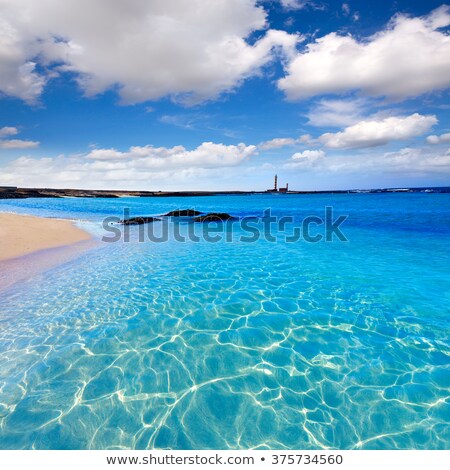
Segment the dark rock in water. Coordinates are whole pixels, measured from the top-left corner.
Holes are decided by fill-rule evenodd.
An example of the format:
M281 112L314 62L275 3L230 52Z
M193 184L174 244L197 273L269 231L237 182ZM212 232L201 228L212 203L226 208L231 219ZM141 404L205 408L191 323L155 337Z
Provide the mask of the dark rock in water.
M135 217L123 220L119 222L120 224L127 225L140 225L150 223L161 220L161 219L154 217L148 216L144 217L142 216L140 217Z
M192 209L188 209L180 210L178 209L165 214L165 216L174 217L192 217L199 216L203 213Z
M193 218L194 222L202 222L217 221L236 220L236 218L226 213L208 213L208 214L198 217L197 216L194 220Z

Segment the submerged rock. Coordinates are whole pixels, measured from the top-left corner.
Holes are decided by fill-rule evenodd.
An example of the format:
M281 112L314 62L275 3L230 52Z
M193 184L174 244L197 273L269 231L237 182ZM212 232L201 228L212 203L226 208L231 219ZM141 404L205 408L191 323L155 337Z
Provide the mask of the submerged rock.
M140 225L148 223L150 223L161 220L161 219L155 217L147 216L141 216L139 217L135 217L123 220L119 222L120 224L125 225Z
M192 209L186 209L182 210L178 209L167 213L165 216L172 217L192 217L199 216L203 213Z
M236 218L226 213L208 213L208 214L198 217L194 218L194 222L202 222L217 221L236 220Z

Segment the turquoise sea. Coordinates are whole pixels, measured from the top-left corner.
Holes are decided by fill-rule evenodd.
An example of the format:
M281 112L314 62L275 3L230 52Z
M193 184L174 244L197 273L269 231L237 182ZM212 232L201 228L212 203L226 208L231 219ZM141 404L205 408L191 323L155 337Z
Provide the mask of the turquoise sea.
M259 216L269 207L275 216L292 216L297 224L308 215L323 216L325 206L332 206L335 216L349 215L342 228L348 241L287 243L281 230L274 229L275 242L262 239L249 243L239 240L241 228L233 228L231 240L179 242L172 235L167 242L137 241L138 227L131 228L131 242L103 243L67 262L0 292L0 449L450 449L450 194L369 194L266 195L103 199L36 199L0 201L0 211L75 219L98 238L105 234L100 221L130 208L131 216L161 214L177 208L194 208L203 212L227 212L236 216ZM180 222L181 233L192 224Z

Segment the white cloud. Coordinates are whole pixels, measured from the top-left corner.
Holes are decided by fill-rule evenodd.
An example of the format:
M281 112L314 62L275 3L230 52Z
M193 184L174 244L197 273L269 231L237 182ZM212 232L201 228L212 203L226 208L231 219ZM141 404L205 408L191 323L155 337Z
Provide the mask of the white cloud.
M304 134L297 138L276 138L263 142L258 145L258 148L262 150L270 150L277 149L290 146L308 144L313 143L312 137L308 134Z
M306 169L313 168L323 160L326 155L324 151L320 150L304 150L306 151L296 153L291 157L290 161L285 164L284 168L290 169L299 168Z
M16 135L20 132L16 127L4 127L0 129L0 149L20 149L33 148L38 147L40 143L36 141L23 140L17 139L6 139L4 138Z
M343 131L335 133L326 133L318 138L319 142L330 148L363 148L379 146L395 140L405 140L422 134L428 131L437 121L436 117L432 115L421 115L417 113L404 117L389 117L379 120L365 120L344 129Z
M19 133L18 129L15 127L2 127L4 128L0 128L0 138L16 135Z
M209 142L205 142L193 150L188 150L181 146L176 146L171 148L161 147L154 147L150 145L142 147L137 146L131 147L127 152L123 152L112 149L95 149L85 156L90 160L111 162L124 161L131 163L136 168L147 169L151 168L158 169L163 169L185 167L194 167L209 168L231 166L239 164L246 158L255 153L256 147L252 145L248 146L242 143L237 145L226 145Z
M305 150L305 151L297 153L294 154L291 158L294 160L312 159L316 159L321 158L325 156L325 152L321 150Z
M313 140L310 134L303 134L298 140L299 143L304 144L308 144L312 143Z
M430 144L434 144L449 143L450 141L450 133L444 133L446 134L442 134L439 136L435 135L431 135L427 137L426 141Z
M36 159L24 156L10 162L2 170L0 177L0 184L13 183L28 186L75 186L80 188L151 189L166 188L178 183L178 189L187 187L196 188L196 177L211 177L213 181L217 181L231 169L243 163L256 153L256 146L243 144L228 145L206 142L191 151L180 145L171 148L147 146L135 146L123 152L115 149L94 149L84 155L48 157Z
M385 153L383 157L384 163L392 172L403 172L407 174L445 173L450 174L450 148L443 151L431 152L428 150L420 148L405 148L398 151Z
M287 75L278 82L279 88L285 92L288 99L293 100L303 99L316 95L331 93L342 93L354 90L359 90L368 95L401 99L445 88L450 85L450 35L439 29L450 25L450 7L443 6L431 12L428 16L412 18L401 15L395 16L384 30L364 40L358 40L348 35L344 36L334 32L318 39L313 43L307 45L305 50L290 61L286 69Z
M297 142L297 140L292 138L274 138L274 139L263 142L257 146L262 150L271 150L285 147L295 145Z
M165 96L191 103L213 98L224 92L232 90L247 78L259 73L261 67L270 62L278 51L288 55L293 54L298 36L275 30L268 30L254 43L250 44L247 39L254 31L263 31L266 27L266 13L256 0L190 0L153 0L149 2L138 0L123 2L107 0L39 0L0 0L0 91L7 95L20 98L31 103L37 101L50 75L64 71L73 72L86 95L95 95L109 89L116 89L124 103L134 103L158 99Z
M353 149L374 147L384 145L392 141L405 140L421 135L429 131L432 126L438 122L434 115L421 115L417 113L407 116L392 116L384 117L383 112L365 119L360 119L368 105L368 101L363 99L355 100L323 100L308 113L309 124L317 126L340 126L348 124L342 131L334 133L325 133L315 139L308 134L303 135L299 138L277 138L260 143L257 147L262 150L271 150L296 145L323 145L328 148L341 149ZM427 139L433 140L436 136L431 136ZM303 156L302 152L295 155ZM304 152L312 152L308 150Z
M10 140L0 140L0 148L5 149L20 149L35 148L39 146L39 142L35 141L22 140L18 139L12 139Z
M7 6L5 0L0 0L0 92L6 95L20 98L28 102L35 102L42 92L46 81L45 77L36 72L36 64L32 59L36 54L36 50L34 44L28 43L24 36L26 35L20 31L5 17L7 12L5 9ZM21 11L17 11L13 14L19 15ZM16 3L20 4L20 0Z

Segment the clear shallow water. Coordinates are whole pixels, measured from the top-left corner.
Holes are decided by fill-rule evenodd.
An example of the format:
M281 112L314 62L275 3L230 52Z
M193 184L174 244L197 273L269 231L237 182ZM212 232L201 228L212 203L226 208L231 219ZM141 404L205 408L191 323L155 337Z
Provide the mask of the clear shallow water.
M104 216L120 214L123 207L131 207L131 215L152 215L178 208L224 211L237 215L259 215L269 206L276 215L292 215L298 220L309 214L323 215L324 205L333 205L336 214L350 215L343 228L349 242L285 243L278 233L279 242L235 243L218 242L111 243L0 294L0 448L137 448L220 448L382 449L405 448L450 449L450 293L449 243L450 228L450 194L363 194L359 195L259 196L100 200L85 199L0 201L0 210L91 221L95 232L102 233L98 223Z

